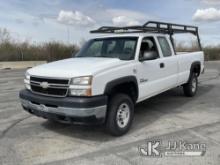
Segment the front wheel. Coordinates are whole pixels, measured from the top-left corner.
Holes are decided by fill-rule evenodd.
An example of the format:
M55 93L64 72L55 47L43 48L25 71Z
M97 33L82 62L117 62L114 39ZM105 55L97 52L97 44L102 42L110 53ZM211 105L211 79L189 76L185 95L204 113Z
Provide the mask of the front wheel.
M131 126L133 120L134 112L134 104L130 97L128 95L122 94L117 94L113 96L112 96L109 103L108 113L106 123L106 127L108 132L114 136L120 136L125 134L126 133L127 133Z
M183 89L185 96L190 97L192 97L196 94L198 86L198 76L194 73L193 72L190 78L188 83L183 85Z

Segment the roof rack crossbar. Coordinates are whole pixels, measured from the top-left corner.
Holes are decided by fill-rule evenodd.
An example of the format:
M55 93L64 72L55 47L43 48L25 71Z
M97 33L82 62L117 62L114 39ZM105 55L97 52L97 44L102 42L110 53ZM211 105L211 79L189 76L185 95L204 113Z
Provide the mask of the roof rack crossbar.
M142 26L147 27L149 27L151 25L155 25L155 27L159 29L163 28L161 29L166 29L171 32L175 33L176 32L180 32L180 30L182 30L181 32L189 32L195 34L198 32L198 27L194 26L185 25L179 24L168 23L164 22L150 21L146 23ZM166 26L164 27L161 26Z
M160 33L172 35L175 33L191 33L195 35L198 35L198 27L194 26L190 26L186 25L176 24L163 22L153 21L148 21L150 22L146 22L144 25L140 26L128 26L122 27L106 26L100 27L100 28L96 30L90 31L92 33L138 33L136 32L143 33L149 32L156 33Z

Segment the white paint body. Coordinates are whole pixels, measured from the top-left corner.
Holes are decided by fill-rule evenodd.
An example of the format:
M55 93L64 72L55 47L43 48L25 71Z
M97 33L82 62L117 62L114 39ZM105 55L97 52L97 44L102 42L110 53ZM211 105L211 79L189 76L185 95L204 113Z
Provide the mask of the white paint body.
M85 58L72 58L46 64L38 66L28 70L28 74L35 76L57 78L71 78L85 76L93 76L92 85L92 96L103 95L107 83L116 79L128 76L135 76L137 80L139 93L137 102L143 101L148 98L161 93L172 88L174 88L187 82L190 74L190 69L193 62L200 62L202 71L204 67L204 56L203 52L183 53L175 55L172 49L172 56L168 57L163 57L163 55L157 39L158 36L165 36L171 48L173 48L168 36L160 34L152 34L148 33L144 34L136 33L138 34L122 34L103 36L98 38L113 37L134 36L138 36L138 41L135 55L135 59L130 61L125 61L113 58L95 58L91 57ZM160 56L160 58L153 60L141 62L139 60L139 53L141 45L142 39L145 37L154 37L157 45ZM165 67L160 69L160 63L164 63ZM147 82L143 83L139 81L146 78Z

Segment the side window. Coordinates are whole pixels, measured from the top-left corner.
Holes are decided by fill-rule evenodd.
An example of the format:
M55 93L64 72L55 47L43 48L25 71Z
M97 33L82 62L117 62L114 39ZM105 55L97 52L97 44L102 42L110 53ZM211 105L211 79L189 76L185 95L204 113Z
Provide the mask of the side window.
M155 40L154 39L153 37L147 37L143 39L141 45L140 51L139 58L140 59L144 57L145 59L148 55L149 57L151 56L152 58L148 58L152 60L152 59L156 59L159 58L159 55Z
M158 37L158 39L162 52L164 57L168 57L172 55L172 52L169 44L166 38L164 37Z

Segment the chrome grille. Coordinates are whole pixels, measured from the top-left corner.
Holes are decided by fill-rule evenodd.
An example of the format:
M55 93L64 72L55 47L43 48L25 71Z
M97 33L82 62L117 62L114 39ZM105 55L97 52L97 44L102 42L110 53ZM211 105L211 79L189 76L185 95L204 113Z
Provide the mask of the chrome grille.
M69 84L69 79L65 79L51 78L35 77L31 76L30 79L30 83L32 92L34 93L48 96L63 97L67 96Z

